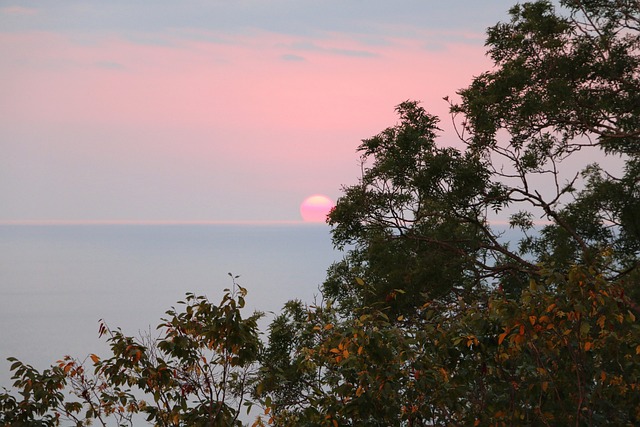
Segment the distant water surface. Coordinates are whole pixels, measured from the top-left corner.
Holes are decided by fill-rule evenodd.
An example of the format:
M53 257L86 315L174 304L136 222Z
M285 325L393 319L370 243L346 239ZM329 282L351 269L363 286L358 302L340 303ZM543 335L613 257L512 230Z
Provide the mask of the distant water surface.
M329 229L326 225L293 225L0 225L0 387L10 385L7 357L14 356L43 370L65 354L84 357L89 353L106 354L107 346L97 335L99 319L104 319L111 328L120 327L128 334L135 335L142 330L154 329L166 311L188 292L205 295L217 303L224 289L233 286L228 272L239 275L238 283L248 289L247 314L254 309L277 312L285 301L295 298L312 301L329 265L343 255L332 248Z

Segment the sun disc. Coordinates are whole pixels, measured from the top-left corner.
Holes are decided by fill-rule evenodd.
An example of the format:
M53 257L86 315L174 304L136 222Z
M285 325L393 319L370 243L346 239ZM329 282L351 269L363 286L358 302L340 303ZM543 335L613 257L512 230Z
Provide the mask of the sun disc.
M300 212L302 217L305 222L325 222L329 213L334 206L334 202L328 197L320 194L316 194L308 197L300 204Z

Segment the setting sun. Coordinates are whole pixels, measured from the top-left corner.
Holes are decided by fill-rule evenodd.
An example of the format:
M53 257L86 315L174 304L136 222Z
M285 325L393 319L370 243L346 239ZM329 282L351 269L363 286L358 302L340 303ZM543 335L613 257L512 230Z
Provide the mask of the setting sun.
M328 214L335 204L331 199L323 195L316 194L306 198L300 205L300 212L302 217L305 222L325 222Z

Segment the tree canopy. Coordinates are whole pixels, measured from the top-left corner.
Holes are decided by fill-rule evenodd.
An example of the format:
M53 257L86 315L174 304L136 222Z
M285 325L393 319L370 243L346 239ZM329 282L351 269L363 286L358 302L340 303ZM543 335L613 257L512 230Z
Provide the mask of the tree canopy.
M640 235L638 231L640 178L638 174L640 8L636 2L604 1L563 1L559 9L546 0L513 6L510 20L488 29L487 48L495 66L459 92L460 101L448 100L462 148L438 146L438 120L413 100L398 105L399 122L360 144L362 174L357 184L346 187L329 219L336 247L348 249L345 259L331 267L323 287L324 305L306 308L307 323L301 325L285 312L277 325L287 325L287 330L273 326L270 343L288 344L277 358L289 360L286 371L266 370L277 425L537 425L637 425L640 416L637 376L640 359L638 266ZM300 391L294 401L274 392L285 384L295 384ZM508 240L495 219L506 218L512 230ZM312 373L314 381L297 381ZM588 156L591 163L576 163Z
M409 100L397 105L398 122L360 144L362 172L357 183L346 186L328 220L335 246L346 251L343 260L330 266L317 303L288 302L270 323L264 344L257 335L258 314L242 317L244 288L229 289L219 305L189 294L181 311L170 309L159 339L143 342L105 328L114 356L104 359L90 355L95 377L89 377L82 362L66 359L42 373L14 359L12 368L20 396L0 393L0 425L57 425L64 415L79 425L113 415L124 426L140 411L157 425L237 425L241 405L248 400L262 410L254 425L302 426L557 425L636 425L640 423L640 149L640 5L634 0L562 0L557 6L547 0L514 5L509 19L488 29L487 50L495 66L448 100L460 143L454 146L438 145L440 119L428 113L419 102ZM60 391L70 385L75 401ZM497 220L506 218L509 236Z

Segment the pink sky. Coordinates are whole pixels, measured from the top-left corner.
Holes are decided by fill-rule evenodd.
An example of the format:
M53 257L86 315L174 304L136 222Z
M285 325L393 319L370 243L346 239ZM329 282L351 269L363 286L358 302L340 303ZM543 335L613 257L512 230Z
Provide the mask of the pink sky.
M422 28L400 22L377 24L380 29L369 34L324 30L309 34L244 27L233 31L193 27L134 31L107 28L99 30L53 28L44 24L29 24L34 18L47 23L39 9L10 5L0 8L0 17L13 25L10 31L0 31L0 142L3 154L0 163L0 221L25 220L244 221L299 220L299 203L310 194L323 193L336 200L341 186L357 182L358 158L355 149L360 141L395 123L394 106L405 99L419 99L430 112L442 116L443 144L455 144L443 96L450 96L491 65L484 55L482 31L465 28ZM480 27L491 25L504 14Z

